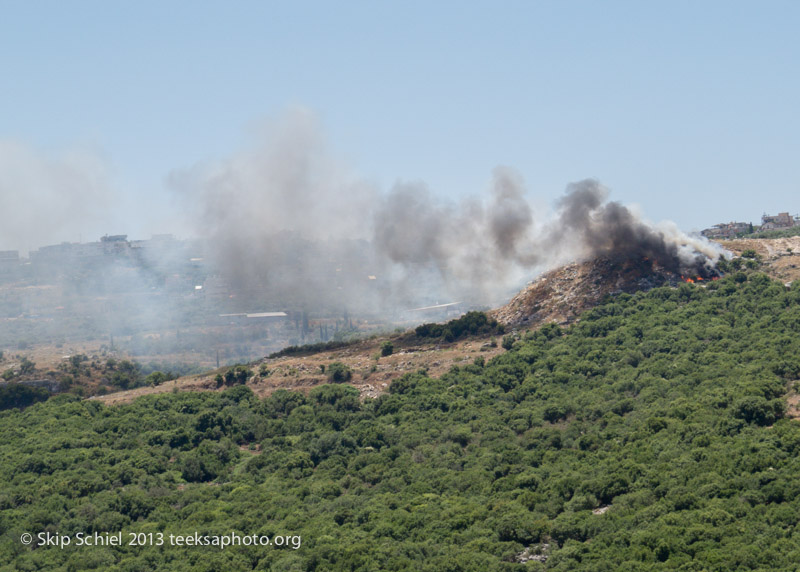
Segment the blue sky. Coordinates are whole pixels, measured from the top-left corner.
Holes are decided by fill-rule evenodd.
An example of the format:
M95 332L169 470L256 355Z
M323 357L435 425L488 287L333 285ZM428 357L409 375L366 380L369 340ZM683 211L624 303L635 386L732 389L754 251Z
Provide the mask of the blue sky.
M21 221L36 226L29 204L47 208L38 196L42 185L55 186L46 197L61 192L55 175L45 181L22 171L80 156L80 169L95 169L114 197L104 215L84 224L80 210L67 212L76 224L48 224L47 240L92 239L91 232L142 234L167 230L176 208L166 179L173 171L228 157L252 147L256 132L297 105L315 114L330 152L357 174L385 190L399 180L423 180L439 196L454 198L484 193L495 165L508 165L521 173L533 202L551 205L570 182L594 176L612 190L612 199L638 204L650 220L672 219L687 231L732 219L756 222L763 211L800 211L799 179L800 2L567 1L557 2L303 2L117 1L26 2L0 0L0 141L14 148L0 167L20 171L0 182L2 208L19 208ZM33 246L8 230L0 236L0 249ZM62 204L53 216L65 216Z

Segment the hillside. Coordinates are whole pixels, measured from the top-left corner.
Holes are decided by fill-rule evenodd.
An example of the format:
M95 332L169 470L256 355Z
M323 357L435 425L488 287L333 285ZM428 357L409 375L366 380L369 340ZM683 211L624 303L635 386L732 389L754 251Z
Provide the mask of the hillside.
M39 344L0 353L0 366L4 379L44 382L81 396L92 395L106 403L124 403L143 395L173 391L217 390L215 377L228 369L213 370L214 351L205 356L204 366L192 363L189 355L163 353L159 345L170 346L171 341L156 336L149 340L150 351L158 354L160 360L149 360L147 356L129 355L122 347L112 350L104 343ZM279 388L305 391L328 380L323 370L330 362L341 361L354 372L351 382L366 396L374 397L384 392L392 380L406 373L424 369L437 376L465 360L472 360L478 353L491 357L497 354L501 335L489 333L453 343L443 338L415 339L404 334L374 336L339 348L323 349L250 362L252 373L247 385L262 397ZM549 323L568 324L576 321L583 312L597 306L606 296L643 291L662 285L674 287L691 277L661 268L646 258L623 261L603 257L579 263L572 263L539 276L504 306L489 313L511 332L519 333ZM721 243L735 259L720 265L724 271L734 272L739 268L757 268L781 282L790 283L800 275L800 236L774 239L743 239ZM381 345L390 340L398 349L392 356L381 356ZM148 375L160 375L159 370L170 380L168 384L150 385ZM32 361L33 368L26 373L22 365ZM176 332L173 337L186 338L186 333ZM226 356L224 343L220 355Z
M345 384L322 385L302 394L278 390L261 400L246 386L212 392L152 395L113 408L63 395L25 409L0 412L3 531L0 570L410 570L431 571L794 570L800 554L800 541L792 532L800 523L800 425L787 417L786 392L793 398L800 368L800 284L788 289L761 273L737 272L707 285L682 284L614 298L590 311L566 330L550 325L524 335L507 351L487 362L480 354L437 377L415 372L397 379L381 397L360 399L358 390ZM132 547L24 546L18 540L24 532L52 531L71 537L86 531L217 537L232 533L268 536L284 547L150 546Z
M353 374L349 383L358 390L363 397L374 398L387 391L392 381L409 372L424 370L433 376L442 375L455 365L471 361L479 355L489 360L503 351L495 340L493 346L489 339L469 339L452 343L427 340L409 340L404 343L399 336L391 337L381 336L352 343L343 348L275 358L265 358L249 364L253 374L246 384L257 396L264 397L279 389L305 391L329 381L324 369L334 362L342 363L352 370ZM147 386L92 398L107 404L127 403L142 396L176 391L206 391L219 389L215 380L217 372L224 372L227 368L208 373L188 376L155 387ZM381 345L391 339L396 348L392 355L381 356Z
M546 323L566 324L572 322L583 312L596 306L607 296L612 296L623 292L630 293L649 290L657 286L667 285L674 286L683 281L681 276L654 266L647 261L617 261L607 258L599 258L579 263L575 262L545 273L538 277L503 307L491 313L498 321L509 326L534 327Z
M723 248L738 256L749 250L754 251L760 259L760 269L773 278L786 283L800 279L800 236L769 239L739 239L719 242Z
M585 311L594 307L607 296L649 290L658 286L675 286L687 280L701 280L695 276L685 276L655 266L647 260L615 260L603 257L586 261L571 263L540 275L503 307L493 311L491 315L504 324L514 327L535 327L545 323L567 324L573 322ZM756 267L770 277L788 284L800 277L800 237L771 239L742 239L719 242L734 260L749 252L755 253L755 257L746 259L754 261ZM741 266L736 262L732 268L725 268L734 271Z

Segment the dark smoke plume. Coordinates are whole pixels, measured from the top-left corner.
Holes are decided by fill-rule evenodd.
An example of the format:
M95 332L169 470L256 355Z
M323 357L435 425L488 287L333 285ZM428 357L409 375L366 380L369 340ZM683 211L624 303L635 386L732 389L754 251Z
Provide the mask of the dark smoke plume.
M589 179L568 186L565 196L558 202L559 216L554 238L566 242L572 241L583 247L588 257L606 257L635 261L646 259L670 272L695 276L709 277L717 274L715 267L720 251L706 240L687 236L672 225L666 224L655 226L645 223L626 207L615 201L607 201L608 191L595 180Z

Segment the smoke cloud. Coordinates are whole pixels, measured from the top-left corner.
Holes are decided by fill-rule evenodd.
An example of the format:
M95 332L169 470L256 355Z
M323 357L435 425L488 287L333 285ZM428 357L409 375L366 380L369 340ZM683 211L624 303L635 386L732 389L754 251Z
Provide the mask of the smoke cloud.
M400 320L424 320L427 316L400 311L457 301L471 306L497 307L536 275L562 263L601 256L640 263L645 259L665 270L688 275L712 276L720 251L705 239L686 236L673 223L649 224L633 209L609 200L609 191L594 179L572 183L550 209L531 199L522 176L510 167L495 167L481 196L445 201L421 181L399 181L386 190L372 184L330 151L313 115L299 108L264 127L254 145L225 159L170 173L169 183L187 219L171 221L173 227L189 229L196 239L180 240L168 234L129 242L113 236L97 242L99 234L117 234L121 198L111 190L107 166L93 154L72 152L50 157L17 143L0 141L0 208L5 216L0 229L0 249L54 245L31 254L29 265L7 256L0 268L0 319L8 318L0 335L0 348L29 341L104 340L111 346L121 344L132 352L180 356L192 351L207 363L216 363L222 343L222 360L251 359L282 346L308 339L329 339L356 318L358 328ZM270 325L249 321L246 314L287 311L287 319ZM134 209L124 209L131 225ZM227 315L245 314L243 323Z
M326 148L314 116L303 109L294 109L279 120L264 127L254 149L213 164L200 164L191 169L170 173L169 183L186 206L197 235L205 239L207 255L214 267L233 289L247 292L251 298L256 294L273 293L266 299L262 297L252 303L300 305L317 295L324 297L343 286L331 283L331 272L345 277L344 265L351 273L354 260L366 256L358 240L368 238L369 216L374 199L374 189L342 166Z
M497 167L485 200L468 199L456 204L441 203L423 184L399 183L393 187L377 205L372 217L373 239L372 244L376 254L395 278L401 299L406 289L402 285L426 276L426 287L438 293L435 298L453 297L488 302L504 294L508 287L522 278L521 272L539 264L543 257L536 251L535 220L532 208L524 198L524 187L521 177L510 168Z
M646 222L630 209L615 201L608 201L609 191L593 178L568 185L565 195L557 203L558 215L556 224L550 232L550 241L560 244L565 252L572 252L574 257L606 257L637 260L646 258L666 270L672 272L706 277L716 274L715 266L722 250L702 237L691 237L682 232L671 222L654 225Z
M522 176L508 166L495 168L485 196L456 202L440 200L423 182L400 182L383 192L346 167L330 153L311 113L295 110L267 128L256 148L215 164L204 164L170 175L172 185L186 201L197 225L197 233L207 239L207 252L222 276L252 304L346 307L376 311L455 300L484 304L499 303L533 275L562 262L599 256L650 260L669 271L706 275L712 273L720 252L704 239L687 236L670 223L651 225L626 206L608 200L608 190L593 179L572 183L551 211L537 213L530 203Z

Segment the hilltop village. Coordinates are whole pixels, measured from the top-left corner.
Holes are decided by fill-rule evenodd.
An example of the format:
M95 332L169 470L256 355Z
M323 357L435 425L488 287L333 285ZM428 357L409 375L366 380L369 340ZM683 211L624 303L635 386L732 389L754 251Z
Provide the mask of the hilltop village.
M780 231L796 227L800 227L800 216L796 215L792 216L787 212L782 212L774 215L763 214L761 218L761 226L755 226L749 222L737 222L719 223L709 228L702 230L701 234L710 239L729 239L740 238L747 235L762 233L770 231Z

